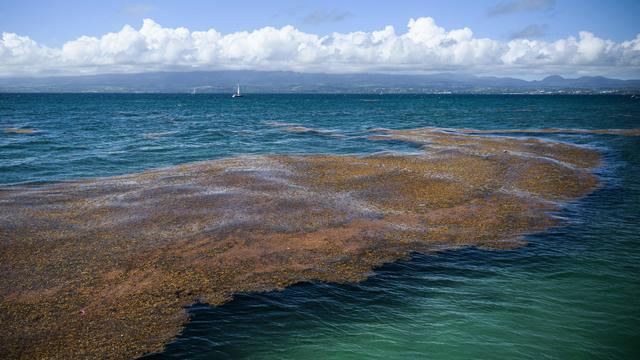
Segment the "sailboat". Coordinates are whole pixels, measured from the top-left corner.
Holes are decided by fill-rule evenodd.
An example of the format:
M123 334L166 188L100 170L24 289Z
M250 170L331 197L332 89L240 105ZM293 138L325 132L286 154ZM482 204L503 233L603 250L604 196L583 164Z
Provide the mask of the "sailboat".
M242 97L243 97L243 96L240 91L240 87L238 83L237 87L237 91L232 95L233 98Z

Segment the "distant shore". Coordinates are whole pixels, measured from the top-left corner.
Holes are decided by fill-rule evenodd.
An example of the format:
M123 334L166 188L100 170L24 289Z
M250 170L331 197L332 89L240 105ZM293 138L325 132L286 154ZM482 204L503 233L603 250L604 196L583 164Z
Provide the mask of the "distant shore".
M285 71L201 71L155 72L146 73L35 77L0 77L0 92L105 93L148 93L223 94L230 96L235 92L237 82L241 82L243 93L249 94L396 94L531 94L552 95L609 94L640 95L640 79L617 79L600 76L584 76L576 78L567 78L556 75L547 76L538 80L527 80L511 77L478 76L462 73L409 74L364 73L344 74L304 73Z

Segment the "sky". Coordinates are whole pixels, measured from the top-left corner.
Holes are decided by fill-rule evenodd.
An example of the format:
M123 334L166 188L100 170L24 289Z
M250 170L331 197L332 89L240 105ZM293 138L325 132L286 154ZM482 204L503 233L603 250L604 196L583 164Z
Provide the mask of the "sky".
M530 79L555 74L567 76L600 75L621 78L640 78L640 0L583 1L561 0L414 1L408 0L382 1L149 1L65 1L1 0L0 5L0 76L35 76L166 71L242 69L340 73L367 72L398 73L422 73L455 72L479 75L513 76Z

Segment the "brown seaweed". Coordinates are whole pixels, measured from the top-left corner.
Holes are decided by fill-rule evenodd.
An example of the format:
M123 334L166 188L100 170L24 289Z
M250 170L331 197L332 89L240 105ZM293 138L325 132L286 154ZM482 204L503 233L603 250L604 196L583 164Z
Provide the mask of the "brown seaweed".
M33 134L39 131L36 129L25 128L21 128L7 127L8 128L4 128L4 133L23 134Z
M352 282L364 279L376 266L406 256L412 251L435 251L463 246L476 246L494 249L511 248L524 245L523 234L544 230L558 223L550 213L566 202L591 192L599 181L590 171L601 163L597 151L563 143L523 138L481 136L464 131L455 132L430 129L386 131L373 139L391 139L414 142L424 147L423 155L337 156L333 155L240 157L229 159L199 162L128 175L34 186L1 187L0 193L0 353L6 358L131 358L160 349L179 333L187 318L184 307L199 301L218 306L239 292L275 290L300 281Z

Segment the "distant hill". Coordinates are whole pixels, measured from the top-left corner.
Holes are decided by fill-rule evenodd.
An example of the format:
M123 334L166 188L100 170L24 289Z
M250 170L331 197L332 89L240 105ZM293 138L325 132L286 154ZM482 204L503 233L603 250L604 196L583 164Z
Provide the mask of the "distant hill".
M528 81L507 77L481 77L470 75L448 73L425 75L357 74L318 74L270 71L196 71L194 72L166 72L80 76L0 78L0 92L142 92L187 93L194 91L212 93L231 93L239 81L245 93L421 93L440 93L444 92L463 93L640 93L640 80L626 80L612 79L598 76L570 79L555 75L536 81Z

